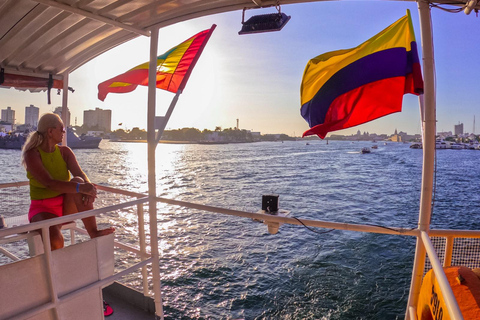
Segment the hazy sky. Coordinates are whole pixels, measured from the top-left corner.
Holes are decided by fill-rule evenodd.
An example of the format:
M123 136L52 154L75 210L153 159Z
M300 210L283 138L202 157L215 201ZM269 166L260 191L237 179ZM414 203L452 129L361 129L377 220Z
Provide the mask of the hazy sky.
M235 127L239 118L240 128L265 133L282 133L300 135L309 127L300 114L300 83L305 66L310 59L324 52L355 47L368 39L404 15L407 8L411 11L417 42L421 42L417 7L415 2L343 1L327 2L282 6L282 11L292 17L282 31L250 35L238 35L241 25L242 12L238 11L225 14L209 16L161 29L159 39L159 55L203 29L208 29L214 22L217 27L199 60L168 124L167 129L190 127L213 130L217 126L224 128ZM465 132L473 132L473 120L478 104L476 95L480 73L480 60L477 56L480 43L475 31L480 29L480 19L473 13L467 17L464 13L448 13L438 9L432 9L437 85L437 131L453 131L453 125L463 122ZM112 129L133 127L146 128L147 88L139 86L135 92L124 94L109 94L103 103L97 99L97 84L149 60L149 38L141 37L114 49L91 61L71 74L69 84L76 92L69 94L69 105L72 115L72 124L82 125L83 121L83 111L96 108L112 109ZM403 111L357 127L335 132L341 134L352 134L358 130L391 134L396 129L410 133L420 133L418 98L412 95L405 95ZM24 107L32 104L40 108L40 113L51 111L61 104L61 97L52 91L52 105L47 105L46 93L27 93L0 89L0 108L12 107L16 112L17 123L24 123ZM164 115L174 94L157 89L157 115ZM247 10L246 19L254 14L274 12L274 8L258 10ZM480 132L480 119L475 132Z

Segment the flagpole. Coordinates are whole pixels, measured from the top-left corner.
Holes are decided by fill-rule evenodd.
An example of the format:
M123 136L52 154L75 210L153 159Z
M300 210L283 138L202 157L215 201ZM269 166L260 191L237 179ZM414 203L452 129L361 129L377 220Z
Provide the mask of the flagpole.
M147 119L148 167L149 225L150 223L150 241L152 260L152 273L155 308L155 313L156 319L164 319L160 280L158 240L157 212L156 193L155 151L156 150L155 127L156 99L156 84L157 62L157 56L158 38L159 32L158 28L151 29L150 46L150 56L148 78L148 104Z
M431 25L431 16L429 4L426 0L417 0L420 21L423 62L424 82L423 111L423 157L422 180L418 226L418 229L428 233L430 226L433 184L435 153L436 115L435 76L433 49L433 39ZM411 320L409 312L410 307L417 308L422 281L426 256L426 250L420 237L417 237L415 255L409 296L405 319ZM420 109L422 109L422 100L420 97Z
M157 145L162 136L166 126L173 111L177 103L179 96L182 92L181 90L178 90L176 94L172 100L168 110L167 111L164 117L162 117L162 121L161 123L157 125L156 129L158 129L157 135L156 138L156 143Z
M68 84L69 76L68 72L63 74L63 78L62 107L62 119L66 133L63 138L62 143L63 147L68 145L68 138L67 140L68 132L68 125L67 121L68 117Z
M172 101L165 115L162 120L162 123L155 129L158 129L156 140L156 145L160 140L162 135L172 113L177 103L179 97L181 93L182 93L195 66L204 49L217 25L213 24L210 29L206 35L204 40L195 57L192 61L180 85L179 86L175 96Z
M422 94L420 94L418 98L419 104L420 113L421 129L422 148L425 143L424 138L424 112L425 108L424 103L424 95Z

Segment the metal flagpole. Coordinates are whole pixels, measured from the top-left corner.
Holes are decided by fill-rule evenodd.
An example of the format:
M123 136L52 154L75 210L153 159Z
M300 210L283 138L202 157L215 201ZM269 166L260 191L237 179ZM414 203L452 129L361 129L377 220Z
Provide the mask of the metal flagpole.
M157 58L158 36L159 32L157 27L151 30L149 71L148 80L148 101L147 124L148 161L149 216L150 228L150 238L152 261L152 272L156 319L164 319L161 291L159 261L158 238L157 216L156 193L155 151L156 147L155 130L156 94L156 80Z
M156 129L158 129L157 135L156 138L156 143L157 145L160 140L162 135L172 113L175 107L179 97L179 95L183 92L179 89L176 94L171 103L164 117L157 117L157 119L161 119L161 123L157 123Z
M156 26L151 30L150 55L148 82L148 102L147 125L148 159L148 174L149 202L151 245L152 264L153 286L155 297L156 318L164 320L161 292L159 268L158 232L156 210L156 185L155 162L155 150L173 110L193 68L216 25L213 24L201 47L198 51L182 81L172 102L164 117L156 117L156 83L157 61L157 51L159 30ZM157 127L156 124L157 119L163 120ZM155 134L155 129L160 129L156 137Z
M63 74L63 78L62 107L62 121L63 121L66 132L64 135L62 142L62 145L66 146L68 142L67 140L68 132L68 125L67 121L68 117L68 85L69 75L70 74L67 73Z
M418 228L428 233L430 226L434 168L436 123L436 107L433 44L431 25L431 19L429 3L424 0L417 0L421 30L422 53L423 57L424 87L424 99L423 136L423 157L422 180L418 227ZM426 255L426 251L421 239L417 237L414 263L409 296L406 314L406 319L415 320L410 318L408 308L412 307L416 308L418 301L422 280Z
M425 143L424 138L424 119L425 111L424 113L425 108L424 103L424 94L420 94L418 98L419 102L420 115L421 127L422 149Z

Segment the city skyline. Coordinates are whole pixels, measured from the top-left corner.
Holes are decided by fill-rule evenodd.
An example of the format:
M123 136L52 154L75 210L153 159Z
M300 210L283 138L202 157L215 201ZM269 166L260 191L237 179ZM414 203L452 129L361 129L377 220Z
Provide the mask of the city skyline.
M393 134L394 131L402 132L414 135L416 134L420 134L420 132L410 132L403 130L400 128L395 128L390 132L380 132L380 133L357 129L363 126L358 126L345 130L334 131L327 136L336 135L342 135L346 136L359 134L357 132L382 135L387 134ZM473 116L472 133L468 129L468 125L462 122L453 125L452 129L440 129L437 124L437 133L450 132L455 132L458 125L462 125L462 131L466 133L471 133L475 134L474 130L475 126L475 116ZM96 110L105 111L110 111L110 120L113 113L109 110L101 109L97 107L95 110L89 109L83 110L83 119L88 112L93 113L88 117L93 119L93 118L97 117ZM124 126L122 121L110 131L118 129L130 130L134 128L139 128L146 131L146 127L142 127L134 125L128 128ZM235 119L235 126L218 126L214 125L213 128L199 128L197 129L215 131L215 128L220 127L223 129L228 128L235 128L239 125L240 119ZM8 106L14 111L16 120L15 125L26 124L30 124L26 121L22 122L18 122L18 119L22 116L16 116L21 114L21 111ZM61 106L53 107L53 110L48 112L57 113L61 117ZM110 124L104 124L106 120L99 120L102 122L101 127L112 127L113 122L109 120ZM81 126L85 123L79 124L72 123L70 116L70 110L69 112L70 126ZM32 104L25 106L24 111L32 107L40 109ZM260 132L262 131L242 128L240 126L239 130L249 130L253 132ZM188 127L181 127L177 128L167 128L167 130L172 130L186 128ZM286 132L277 132L275 133L265 133L268 134L281 134ZM302 134L291 135L294 136L300 137ZM26 119L25 111L22 118ZM42 116L40 112L37 117ZM0 109L3 112L6 108L4 109ZM78 122L76 118L74 122ZM350 131L349 133L345 133L346 131ZM355 128L354 132L351 130ZM2 117L1 121L4 121Z
M309 127L300 115L300 83L305 66L309 59L325 52L355 47L404 15L406 9L410 9L417 40L420 44L420 30L416 3L394 2L371 2L353 3L330 2L282 6L283 10L293 17L281 32L238 36L241 25L241 11L218 15L213 15L166 27L160 30L158 54L162 53L201 30L208 28L215 22L217 27L199 60L166 128L195 127L213 129L217 126L225 127L235 127L238 118L243 129L268 133L283 133L299 136ZM472 84L476 83L476 71L480 66L478 59L469 59L467 64L458 59L464 51L476 52L478 44L470 40L464 30L474 30L478 21L473 15L453 14L432 8L432 20L435 43L437 102L437 131L450 131L459 121L465 124L465 130L470 132L477 105ZM68 84L75 89L74 93L69 92L69 108L72 113L72 124L80 124L84 110L99 108L112 110L112 129L118 128L118 123L122 123L122 128L146 127L146 87L139 87L129 94L110 94L104 102L97 100L97 85L103 81L124 72L134 66L148 61L149 38L140 37L101 55L72 73ZM358 130L372 132L392 132L395 127L411 133L421 133L418 97L411 95L404 95L403 111L359 126L332 133L348 135ZM48 106L46 93L28 93L2 89L0 93L1 108L11 107L17 109L20 117L24 107L32 104L40 108L40 114L52 111L61 104L62 97L52 93L52 105ZM162 117L173 97L171 93L157 90L157 115ZM268 13L272 9L264 9L254 13ZM372 20L364 18L373 14ZM451 61L460 61L454 65Z

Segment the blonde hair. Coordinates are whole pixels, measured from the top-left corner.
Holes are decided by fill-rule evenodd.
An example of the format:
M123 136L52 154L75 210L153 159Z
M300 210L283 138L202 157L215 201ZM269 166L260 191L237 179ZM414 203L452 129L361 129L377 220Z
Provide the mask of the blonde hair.
M41 145L46 135L48 129L55 127L60 124L60 125L64 125L61 119L57 114L51 113L46 113L41 116L38 122L37 131L34 131L29 134L22 148L21 161L22 165L26 168L25 158L25 154L29 151Z

